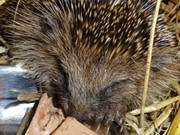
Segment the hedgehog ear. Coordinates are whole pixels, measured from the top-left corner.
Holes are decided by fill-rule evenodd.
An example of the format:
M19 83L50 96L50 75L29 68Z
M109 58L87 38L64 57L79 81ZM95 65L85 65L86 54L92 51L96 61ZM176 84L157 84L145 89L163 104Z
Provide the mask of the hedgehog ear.
M52 35L53 31L53 29L57 27L56 25L57 23L56 24L57 20L57 17L54 15L52 15L54 11L51 9L55 9L53 10L57 9L57 4L53 4L47 1L42 1L37 8L35 7L38 11L41 17L40 18L40 23L39 23L41 28L41 32L46 35Z
M38 5L40 6L34 7L41 13L38 13L40 17L40 19L39 24L41 28L41 32L49 37L51 38L49 39L54 39L54 37L56 34L60 34L64 33L64 28L68 27L63 25L69 24L68 23L69 19L70 19L68 15L70 8L68 4L66 5L65 6L65 1L56 0L53 2L48 2L50 1L42 2ZM62 34L61 36L63 36Z
M46 35L52 35L53 31L54 24L53 24L52 20L55 20L50 17L46 16L45 17L40 19L41 32Z

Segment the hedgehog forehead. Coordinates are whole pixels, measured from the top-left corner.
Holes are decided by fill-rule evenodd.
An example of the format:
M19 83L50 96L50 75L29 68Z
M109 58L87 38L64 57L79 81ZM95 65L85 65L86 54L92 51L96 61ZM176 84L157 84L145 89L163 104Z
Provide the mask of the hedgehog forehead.
M107 85L113 82L118 82L116 81L127 79L128 75L125 71L124 73L126 66L127 68L127 64L122 62L119 60L115 61L111 61L111 63L107 60L103 58L97 59L93 58L93 57L85 59L84 58L81 54L81 56L77 56L77 54L71 54L64 62L63 60L64 68L68 75L69 82L70 87L74 89L79 89L93 91L97 91L101 89Z

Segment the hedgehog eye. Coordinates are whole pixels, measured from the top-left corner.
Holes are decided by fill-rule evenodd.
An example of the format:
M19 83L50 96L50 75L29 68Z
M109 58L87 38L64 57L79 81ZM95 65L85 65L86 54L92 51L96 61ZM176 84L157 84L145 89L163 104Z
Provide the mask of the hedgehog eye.
M110 85L105 88L105 93L110 94L115 87L121 83L119 82L112 82Z
M101 90L100 91L99 95L98 93L99 97L103 96L101 97L108 97L112 96L112 91L115 90L115 86L116 88L119 84L120 86L120 82L115 81L113 82L112 83Z
M117 81L112 82L112 83L101 90L100 91L98 95L99 97L103 97L107 98L113 96L112 94L117 93L115 92L121 93L121 90L124 90L124 86L128 86L130 83L132 85L133 84L131 80L129 79L123 79L125 80ZM123 91L122 92L123 94Z

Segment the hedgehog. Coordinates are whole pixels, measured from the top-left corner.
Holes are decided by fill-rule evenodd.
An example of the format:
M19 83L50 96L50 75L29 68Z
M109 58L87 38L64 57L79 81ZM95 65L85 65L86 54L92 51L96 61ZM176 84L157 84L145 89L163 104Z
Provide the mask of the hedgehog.
M74 117L81 122L97 126L106 129L108 134L116 135L127 134L123 125L126 113L136 108L140 107L143 90L146 60L150 34L153 13L156 1L148 0L130 0L126 1L122 0L51 0L35 1L32 0L27 4L26 0L20 3L14 19L9 19L8 24L2 24L4 38L8 41L11 46L11 51L13 56L12 60L16 63L20 63L24 69L28 70L28 75L40 86L42 90L52 97L54 106L63 109L65 115ZM160 13L158 18L153 51L149 89L147 101L147 105L157 102L161 99L166 96L169 91L173 90L172 85L172 81L180 79L180 60L177 56L179 49L176 43L175 35L168 24L163 13ZM15 7L11 6L11 9L7 11L12 16Z

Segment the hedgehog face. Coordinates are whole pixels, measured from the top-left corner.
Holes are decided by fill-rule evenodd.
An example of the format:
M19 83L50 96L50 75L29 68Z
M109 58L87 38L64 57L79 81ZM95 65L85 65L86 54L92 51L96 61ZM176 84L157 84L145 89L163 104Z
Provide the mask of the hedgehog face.
M71 63L67 62L62 62L63 66L61 76L57 81L52 81L52 87L49 92L53 98L53 102L56 107L60 107L63 109L66 116L72 116L76 118L80 121L89 124L94 127L94 126L98 127L100 125L107 128L108 131L109 127L111 130L116 124L116 130L121 128L124 120L125 113L130 110L131 110L137 100L135 100L137 93L137 88L134 82L127 78L127 73L122 71L113 69L118 67L122 70L122 64L113 66L118 63L113 63L109 65L101 59L99 59L98 63L94 63L95 58L91 57L85 61L79 61L79 58L72 62L75 57L72 53L68 58L71 59Z

